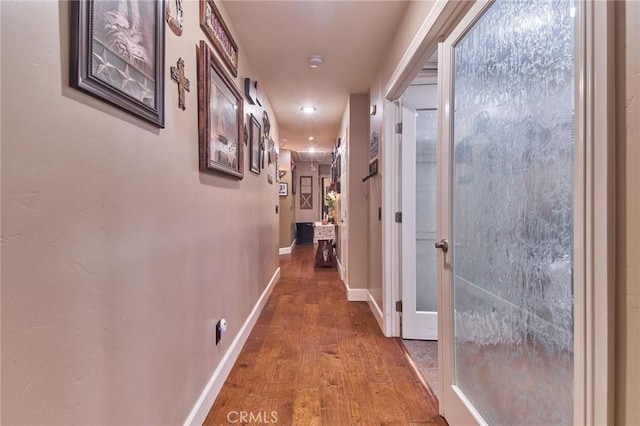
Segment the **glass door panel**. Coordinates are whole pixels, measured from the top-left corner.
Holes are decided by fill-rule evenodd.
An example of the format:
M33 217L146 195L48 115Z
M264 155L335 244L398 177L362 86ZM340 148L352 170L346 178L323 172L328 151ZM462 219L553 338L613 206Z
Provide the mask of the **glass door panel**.
M574 67L574 4L569 1L542 0L538 1L497 1L490 6L468 32L453 45L453 137L451 186L454 332L454 384L486 422L493 425L573 424L573 230Z
M416 110L416 151L415 155L416 177L416 230L415 234L416 254L416 311L429 312L437 312L437 258L434 246L436 239L437 174L436 152L437 132L437 110Z

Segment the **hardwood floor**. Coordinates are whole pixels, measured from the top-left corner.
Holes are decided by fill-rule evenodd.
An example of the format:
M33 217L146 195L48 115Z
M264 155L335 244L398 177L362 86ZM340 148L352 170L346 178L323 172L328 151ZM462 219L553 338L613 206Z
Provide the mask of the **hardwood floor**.
M437 402L422 385L407 359L399 341L383 336L366 302L347 302L344 286L336 269L314 269L314 245L295 247L293 254L281 257L281 276L257 323L205 421L205 425L250 424L311 425L390 425L447 424L438 414Z

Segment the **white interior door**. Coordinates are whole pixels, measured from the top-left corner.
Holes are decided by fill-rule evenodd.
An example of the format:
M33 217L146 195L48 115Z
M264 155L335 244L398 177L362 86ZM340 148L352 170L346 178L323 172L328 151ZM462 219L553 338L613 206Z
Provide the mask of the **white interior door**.
M574 424L574 291L573 287L574 241L574 188L579 180L574 178L575 112L575 38L573 1L544 0L537 2L478 2L442 46L442 109L441 193L442 214L439 221L441 279L440 308L443 381L442 413L451 425L470 424Z
M420 78L419 82L410 86L403 96L402 139L402 254L402 299L403 303L402 324L402 337L406 339L437 340L438 336L437 313L437 272L436 253L433 248L435 243L437 202L436 190L437 186L437 164L436 157L437 135L437 82L434 72L432 75Z

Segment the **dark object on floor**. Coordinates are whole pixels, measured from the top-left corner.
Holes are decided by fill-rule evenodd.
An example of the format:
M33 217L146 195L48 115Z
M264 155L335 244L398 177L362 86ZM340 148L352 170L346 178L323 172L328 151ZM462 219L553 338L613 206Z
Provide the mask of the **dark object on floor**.
M314 234L313 223L311 222L296 222L297 239L296 244L300 245L311 244L313 243L313 238Z

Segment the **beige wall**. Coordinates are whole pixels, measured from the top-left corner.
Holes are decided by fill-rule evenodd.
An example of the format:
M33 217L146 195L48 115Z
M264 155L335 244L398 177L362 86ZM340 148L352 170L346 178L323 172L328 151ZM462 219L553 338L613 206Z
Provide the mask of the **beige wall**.
M312 164L309 162L304 162L300 161L295 163L296 165L296 192L294 202L295 217L297 222L313 222L321 220L318 206L320 201L318 193L319 183L318 177L319 175L319 166L316 162L314 165L315 170L311 169ZM312 178L313 204L312 209L300 209L300 191L301 193L300 179L305 176L311 176Z
M616 425L640 425L640 340L640 192L637 187L640 180L640 26L640 1L616 2L617 88L617 191L617 289L616 312Z
M292 178L291 169L291 151L280 149L279 165L279 169L286 171L285 176L279 182L288 184L288 196L279 198L280 215L279 222L279 244L280 248L290 247L295 238L295 212L293 206L294 197L291 191Z
M349 111L349 120L348 155L347 159L348 169L348 190L347 195L349 227L348 258L348 284L350 288L367 288L368 278L369 249L368 222L368 188L366 183L362 182L362 178L368 173L369 143L369 94L352 94L348 103Z
M276 175L274 164L258 176L248 171L247 154L243 181L198 172L198 148L196 43L205 37L198 24L198 2L184 1L185 31L179 38L166 30L166 129L158 129L68 86L69 2L2 2L2 59L2 367L2 424L117 424L176 425L184 421L278 266L278 219L274 206L278 204L277 185L268 185L266 174ZM186 95L186 112L177 108L177 90L168 72L180 56L184 59L192 91ZM229 330L218 347L214 343L214 323L223 316L229 320ZM240 45L238 84L246 76L255 77ZM246 112L262 116L262 111L247 104ZM276 121L272 118L273 139L278 140Z

